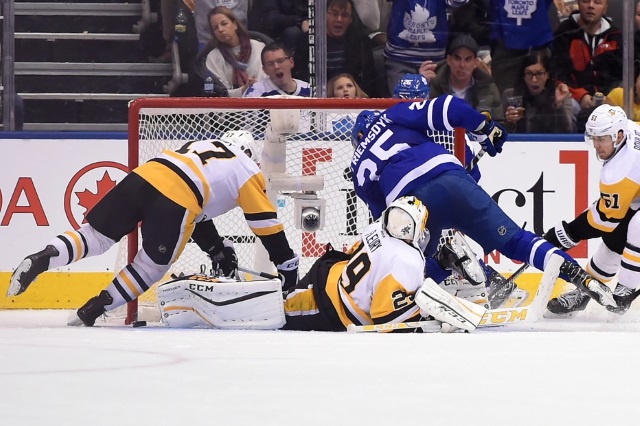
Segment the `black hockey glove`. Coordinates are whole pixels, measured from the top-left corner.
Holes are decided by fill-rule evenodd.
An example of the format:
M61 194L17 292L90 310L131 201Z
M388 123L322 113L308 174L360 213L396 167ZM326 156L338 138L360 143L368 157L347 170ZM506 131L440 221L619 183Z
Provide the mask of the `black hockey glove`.
M487 119L479 129L473 133L479 135L478 141L485 152L489 153L489 156L493 157L502 152L502 145L507 141L508 134L504 127L491 119Z
M282 263L276 266L279 275L282 282L283 293L285 293L293 289L297 285L298 281L298 274L299 258L295 253L293 258Z
M549 242L556 247L567 250L579 244L580 240L577 239L571 235L568 226L567 222L563 221L562 222L549 230L544 234L543 238Z
M208 252L207 252L212 262L212 270L214 275L222 274L222 275L233 278L237 277L238 261L234 246L232 241L221 238Z

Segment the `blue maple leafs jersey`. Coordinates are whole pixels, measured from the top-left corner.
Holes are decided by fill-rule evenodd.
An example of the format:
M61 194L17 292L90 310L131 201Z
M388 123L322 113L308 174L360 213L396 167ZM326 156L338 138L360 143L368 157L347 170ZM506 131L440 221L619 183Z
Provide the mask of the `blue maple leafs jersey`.
M471 131L478 129L486 118L462 100L446 94L432 100L409 103L400 103L387 109L369 128L354 151L351 163L355 192L368 206L374 218L378 218L386 207L397 198L406 194L424 179L428 180L447 170L463 168L458 159L424 132L430 130L451 131L455 127L462 127Z

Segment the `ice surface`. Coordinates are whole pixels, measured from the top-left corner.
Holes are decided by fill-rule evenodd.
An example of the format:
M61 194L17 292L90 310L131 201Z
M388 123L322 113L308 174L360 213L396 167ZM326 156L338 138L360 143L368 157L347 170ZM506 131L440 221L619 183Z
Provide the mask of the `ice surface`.
M71 311L0 311L0 424L4 426L43 425L87 426L110 425L352 425L630 425L639 423L637 409L640 379L640 312L632 310L625 316L615 318L593 302L582 316L569 320L543 320L535 324L480 330L473 334L365 334L265 331L170 330L160 326L140 328L106 326L91 328L65 326Z

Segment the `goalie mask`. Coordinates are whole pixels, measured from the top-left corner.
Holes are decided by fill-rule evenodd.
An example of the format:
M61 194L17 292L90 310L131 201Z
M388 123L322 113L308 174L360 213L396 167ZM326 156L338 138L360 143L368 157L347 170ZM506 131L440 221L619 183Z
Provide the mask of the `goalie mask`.
M400 198L395 201L383 212L382 219L382 224L384 228L390 236L403 240L418 246L418 242L425 234L425 230L428 213L425 205L414 196L406 196Z
M355 149L366 134L371 126L378 118L382 114L378 111L370 110L364 110L359 113L357 118L353 127L352 134L352 145Z
M220 140L236 147L243 151L249 158L255 162L259 161L258 160L257 144L255 142L253 137L249 131L243 130L237 130L233 131L228 131L223 134L220 138Z
M602 160L608 160L616 153L621 146L624 139L618 140L619 132L627 133L627 116L621 107L604 104L596 108L591 114L586 122L584 135L585 141L588 145L594 146L594 139L597 137L610 136L613 144L613 153L606 158L602 158L598 154L598 158Z
M396 85L394 89L393 98L410 99L428 99L430 91L429 84L426 78L419 74L412 74L406 73Z

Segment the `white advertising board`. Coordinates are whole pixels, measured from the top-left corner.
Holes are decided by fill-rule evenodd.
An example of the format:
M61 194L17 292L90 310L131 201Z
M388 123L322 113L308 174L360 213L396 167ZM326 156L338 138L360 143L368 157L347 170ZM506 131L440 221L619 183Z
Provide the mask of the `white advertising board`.
M56 235L81 224L87 211L99 197L125 176L127 144L125 139L0 139L0 271L11 271L24 256L35 251ZM502 153L494 159L486 156L479 163L482 173L481 184L516 222L527 229L540 234L562 220L572 219L598 197L598 181L601 164L583 142L550 142L532 141L528 142L509 142ZM84 260L64 269L74 271L110 271L114 268L116 252L113 247L106 255ZM504 273L518 267L503 257L488 256L488 261ZM588 257L585 243L577 258L582 262ZM591 251L597 243L593 241Z
M0 143L0 271L9 271L16 267L23 257L41 248L56 235L77 227L83 223L84 215L106 191L126 175L127 140L79 139L56 140L50 139L3 139ZM113 248L102 256L86 259L62 270L85 271L100 271L113 270L116 250Z

